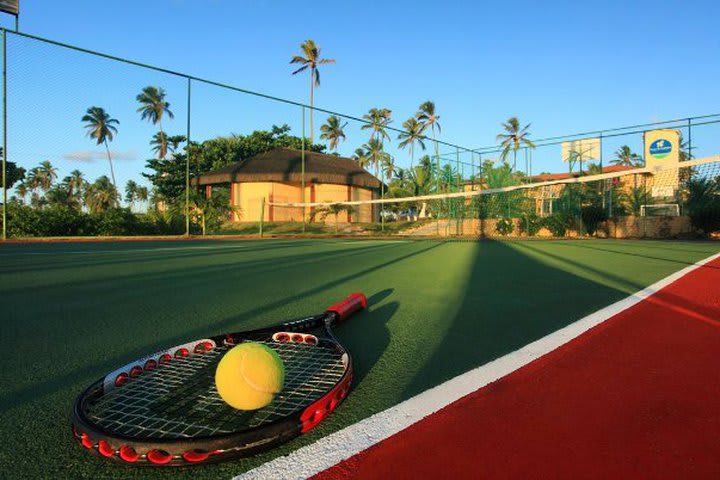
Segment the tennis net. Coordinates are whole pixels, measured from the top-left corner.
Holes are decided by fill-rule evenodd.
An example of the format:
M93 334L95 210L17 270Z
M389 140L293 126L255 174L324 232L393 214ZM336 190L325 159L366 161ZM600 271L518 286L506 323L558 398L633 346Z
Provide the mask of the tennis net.
M563 238L586 237L639 238L667 238L710 234L720 229L720 155L652 167L608 166L602 172L541 175L530 177L514 174L499 178L490 175L454 182L454 191L408 196L402 194L418 189L416 185L404 185L393 180L370 200L354 200L352 190L348 188L346 199L329 199L304 203L263 201L263 219L260 228L263 235L287 232L302 233L301 224L305 233L323 233L350 236L479 237L506 238L529 237ZM288 228L286 224L295 224L297 228Z

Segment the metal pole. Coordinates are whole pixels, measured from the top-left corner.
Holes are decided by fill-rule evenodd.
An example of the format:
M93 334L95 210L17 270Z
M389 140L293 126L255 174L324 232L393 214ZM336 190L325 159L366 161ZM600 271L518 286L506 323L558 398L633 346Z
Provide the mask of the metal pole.
M260 214L259 231L259 237L263 237L264 216L265 204L265 197L261 197L261 210Z
M305 203L306 199L305 192L305 128L305 107L302 107L302 120L301 161L301 203L303 204L301 213L302 217L302 233L305 233L306 229L305 208Z
M6 36L6 30L2 28L2 55L3 59L2 84L2 93L3 101L2 105L3 113L3 141L2 164L3 203L2 218L3 222L2 237L3 241L7 239L7 153L7 59Z
M692 119L690 118L687 119L688 125L688 153L687 157L689 157L685 160L690 160L693 158L692 153L692 129L691 131Z
M440 177L441 173L440 162L438 151L438 146L437 141L433 138L435 150L436 168L436 193L439 194L440 192ZM440 229L439 225L440 215L440 203L437 201L435 206L437 211L435 212L436 226L436 235L440 237ZM434 138L434 129L433 131L433 136Z
M191 116L191 80L189 77L187 80L187 128L186 151L186 173L185 210L185 235L189 237L190 231L190 206L189 202L190 190L190 164L191 146L190 142Z
M15 15L15 31L18 32L19 32L19 15Z

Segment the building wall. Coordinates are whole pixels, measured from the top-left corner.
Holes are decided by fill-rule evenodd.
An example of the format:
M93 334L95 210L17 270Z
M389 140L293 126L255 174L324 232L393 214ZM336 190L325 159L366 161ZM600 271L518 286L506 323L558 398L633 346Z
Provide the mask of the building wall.
M242 183L233 183L231 191L231 204L239 210L233 216L233 222L260 222L262 201L263 197L266 203L263 218L267 222L277 222L302 221L302 209L297 207L282 207L269 205L269 203L289 203L302 202L301 188L300 184L276 182L246 182ZM345 185L327 184L307 184L305 190L305 202L339 202L351 200L369 200L373 198L373 191L365 188ZM363 206L358 208L353 216L340 215L339 222L371 222L373 217L373 208L369 206ZM306 218L310 219L311 209L306 209ZM334 217L325 220L334 222Z

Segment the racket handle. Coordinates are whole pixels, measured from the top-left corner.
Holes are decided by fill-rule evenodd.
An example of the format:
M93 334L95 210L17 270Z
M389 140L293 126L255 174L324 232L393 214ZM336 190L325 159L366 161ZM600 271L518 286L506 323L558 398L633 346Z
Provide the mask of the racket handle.
M366 308L367 302L365 295L361 293L352 293L345 299L327 308L327 312L335 312L338 316L337 322L342 322L356 312Z

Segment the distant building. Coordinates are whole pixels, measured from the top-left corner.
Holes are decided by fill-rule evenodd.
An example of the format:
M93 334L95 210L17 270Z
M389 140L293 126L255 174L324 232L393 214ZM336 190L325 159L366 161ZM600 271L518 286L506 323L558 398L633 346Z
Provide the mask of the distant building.
M298 203L303 201L302 188L302 151L284 148L277 148L200 176L195 184L206 187L206 194L211 195L213 185L226 185L230 186L230 202L237 210L231 219L236 222L260 222L263 198L266 204L262 219L269 222L302 221L302 209L272 206L272 203ZM305 151L305 202L325 202L360 201L379 198L381 182L351 159L338 156ZM378 209L367 205L357 208L353 214L342 213L340 221L355 222L371 222L377 219ZM306 209L306 218L311 219L314 209Z

